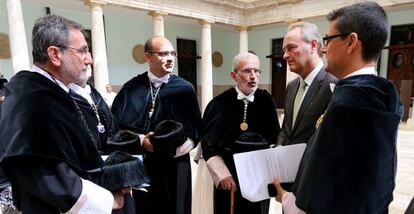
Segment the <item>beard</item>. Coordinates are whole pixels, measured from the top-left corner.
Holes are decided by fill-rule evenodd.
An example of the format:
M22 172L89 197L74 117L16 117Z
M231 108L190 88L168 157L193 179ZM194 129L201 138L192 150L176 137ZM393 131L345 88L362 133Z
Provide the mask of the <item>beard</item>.
M85 85L88 79L89 78L87 74L86 69L80 69L78 72L77 69L73 64L74 64L65 59L62 64L61 69L65 77L69 79L69 83L72 83L80 85Z

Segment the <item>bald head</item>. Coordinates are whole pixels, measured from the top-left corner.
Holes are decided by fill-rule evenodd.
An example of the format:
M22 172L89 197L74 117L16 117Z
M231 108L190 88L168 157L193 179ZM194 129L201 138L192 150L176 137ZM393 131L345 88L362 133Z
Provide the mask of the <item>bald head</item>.
M158 77L165 76L173 71L175 61L176 53L172 44L167 38L159 36L154 36L156 37L152 37L146 41L144 49L145 51L145 58L149 66L149 71Z
M150 38L146 41L144 48L144 52L146 53L155 51L154 50L155 45L156 46L160 46L162 44L166 44L166 43L172 46L172 43L166 38L162 36L154 36Z

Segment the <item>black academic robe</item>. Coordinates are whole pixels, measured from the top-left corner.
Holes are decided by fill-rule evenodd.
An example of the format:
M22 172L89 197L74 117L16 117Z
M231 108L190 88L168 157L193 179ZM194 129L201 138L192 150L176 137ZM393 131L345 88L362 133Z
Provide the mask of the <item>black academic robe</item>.
M4 89L6 82L7 84L7 79L3 78L0 78L0 97L5 96L5 89ZM0 118L1 116L1 109L2 103L0 100Z
M73 98L77 103L84 115L87 123L92 135L96 140L99 151L103 154L107 154L111 152L106 150L106 142L108 137L113 135L118 131L118 127L115 121L109 108L104 101L102 97L99 93L95 88L91 87L91 96L96 106L101 124L105 127L105 131L102 133L99 132L97 127L98 121L96 114L92 107L87 100L80 95L72 91L69 92Z
M115 134L119 129L108 106L105 102L103 98L100 94L95 88L91 86L91 97L94 102L98 112L101 123L105 127L105 131L102 133L99 132L97 126L98 122L96 114L92 107L87 100L80 95L72 91L69 92L78 105L84 116L87 124L88 124L89 130L96 141L99 152L104 155L107 155L115 151L111 147L107 145L107 139ZM113 214L136 214L134 203L131 194L124 194L124 205L122 209L113 210ZM139 147L136 144L135 147Z
M76 202L82 191L82 184L79 177L85 175L87 171L98 168L103 162L94 141L86 130L80 115L71 96L56 84L40 74L27 71L21 71L10 80L7 86L7 98L4 102L0 122L0 164L12 184L14 201L19 209L26 213L54 213L67 212Z
M146 134L150 131L154 130L155 126L162 121L168 119L177 121L183 124L187 137L192 139L196 144L198 137L198 128L200 121L200 113L194 87L187 81L177 76L172 75L168 83L161 86L156 101L156 106L152 117L148 117L151 104L151 95L148 74L145 72L125 83L117 95L114 101L111 109L121 129L130 130L139 133ZM146 153L144 160L151 186L148 188L148 192L144 198L134 195L136 202L141 204L136 204L137 212L146 214L151 213L189 214L191 211L191 172L189 155L188 154L175 158L171 158L167 155L163 156L152 153Z
M240 124L242 123L244 114L244 102L237 99L237 93L235 89L231 88L214 98L207 106L203 116L201 138L204 159L208 161L209 158L218 155L222 157L227 167L231 173L236 183L239 190L235 192L234 214L244 213L267 214L269 209L269 200L254 203L242 198L233 159L233 155L235 151L234 143L243 132L240 128ZM265 90L257 89L254 95L254 102L249 102L247 110L247 119L248 127L247 131L259 133L265 138L269 145L276 142L280 127L278 121L275 103L269 93ZM214 199L214 204L215 214L223 213L227 214L230 213L230 191L215 188Z
M298 207L308 213L382 213L386 212L393 198L392 193L395 186L396 164L397 159L396 150L396 142L398 126L402 113L398 94L393 84L384 78L371 75L358 75L341 80L337 84L321 125L309 142L302 159L297 175L293 191L296 196L296 203Z

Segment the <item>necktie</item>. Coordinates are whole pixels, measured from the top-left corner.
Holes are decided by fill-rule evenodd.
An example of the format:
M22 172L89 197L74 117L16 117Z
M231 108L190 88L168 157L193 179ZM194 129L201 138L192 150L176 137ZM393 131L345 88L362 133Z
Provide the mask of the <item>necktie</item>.
M299 110L301 105L302 99L304 95L306 84L306 82L302 80L300 80L300 84L295 98L293 111L292 124L292 128L294 127L295 121Z

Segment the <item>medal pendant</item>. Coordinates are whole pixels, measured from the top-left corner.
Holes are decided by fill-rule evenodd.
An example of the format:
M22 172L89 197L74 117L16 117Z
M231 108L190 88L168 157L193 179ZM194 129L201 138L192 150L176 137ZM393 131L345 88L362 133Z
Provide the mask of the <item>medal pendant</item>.
M150 109L149 114L149 118L151 118L153 113L153 109Z
M105 132L105 128L102 124L98 124L97 127L99 133L104 133Z
M242 122L240 125L240 129L243 131L246 131L248 128L248 124L246 122Z

